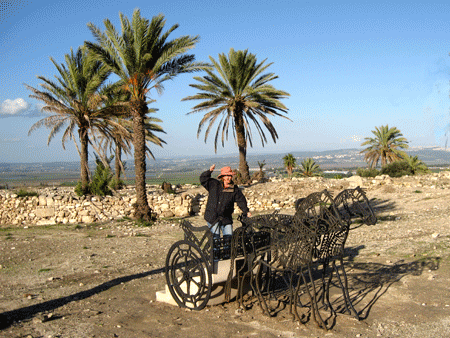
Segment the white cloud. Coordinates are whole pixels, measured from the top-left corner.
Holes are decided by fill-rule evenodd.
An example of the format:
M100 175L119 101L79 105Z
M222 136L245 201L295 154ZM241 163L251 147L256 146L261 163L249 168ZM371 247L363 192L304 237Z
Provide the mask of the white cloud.
M1 140L6 143L11 143L20 142L21 140L21 138L8 138Z
M18 98L14 100L7 99L1 103L0 104L0 115L8 116L12 116L17 115L25 111L29 108L29 104L23 99L22 98Z
M347 143L347 141L351 142L360 143L362 139L362 137L358 135L353 135L349 136L346 136L342 138L340 138L340 143Z

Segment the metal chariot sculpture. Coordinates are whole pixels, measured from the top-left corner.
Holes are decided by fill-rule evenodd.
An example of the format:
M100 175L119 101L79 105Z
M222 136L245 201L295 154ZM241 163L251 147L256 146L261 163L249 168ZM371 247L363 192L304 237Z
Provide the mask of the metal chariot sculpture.
M287 215L276 212L247 218L239 217L242 225L235 230L231 239L224 238L214 239L208 227L194 227L184 219L180 225L184 233L184 239L174 243L167 254L166 265L166 279L171 295L179 306L197 310L203 309L210 299L213 285L213 272L215 264L221 260L229 260L229 272L224 291L226 300L230 300L231 282L237 282L236 299L239 307L246 307L243 298L245 285L250 285L259 305L264 313L272 315L283 306L288 306L293 318L303 322L306 316L299 314L299 308L306 308L315 322L322 328L328 328L318 310L323 307L336 315L330 300L329 293L332 280L336 278L342 292L346 311L359 320L358 312L354 309L349 293L347 276L344 267L344 248L353 218L359 218L363 224L374 225L377 219L363 189L358 188L342 190L334 199L328 190L313 193L295 202L296 210L295 215ZM316 281L314 272L318 270L321 266L321 278Z

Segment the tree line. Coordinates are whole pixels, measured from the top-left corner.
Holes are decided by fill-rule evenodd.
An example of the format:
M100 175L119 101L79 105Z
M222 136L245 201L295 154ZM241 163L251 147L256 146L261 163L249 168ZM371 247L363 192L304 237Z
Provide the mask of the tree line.
M428 166L416 156L410 156L403 150L409 148L408 142L398 128L394 127L389 128L389 125L377 127L372 132L374 137L366 137L361 146L368 146L359 153L364 154L364 159L368 164L368 170L361 169L357 171L360 176L375 176L379 173L385 173L391 176L412 175L429 172ZM320 166L311 158L307 158L301 163L300 170L300 175L309 177L320 175ZM282 158L283 162L289 177L291 177L294 169L297 167L296 158L290 153ZM381 172L376 169L380 162L381 168Z
M268 116L286 117L288 109L280 100L288 97L289 93L275 88L269 83L278 77L274 73L266 72L272 63L258 62L256 56L246 50L231 50L226 54L219 54L218 61L210 56L210 62L198 62L190 51L199 41L199 36L185 35L171 40L170 36L178 27L177 23L166 30L164 15L153 16L151 20L141 16L140 9L135 9L131 19L119 13L121 28L120 32L108 18L104 20L104 31L90 22L88 27L94 37L93 41L87 41L75 51L65 55L65 62L60 64L50 58L58 73L53 80L39 75L41 90L25 85L33 93L29 96L45 103L42 110L51 114L35 123L29 130L29 134L42 126L50 129L47 144L58 134L62 132L62 148L69 139L73 141L80 157L80 189L83 194L90 193L90 177L88 167L88 150L91 145L107 166L112 158L106 155L111 152L115 159L115 182L119 185L123 169L122 154L134 154L136 194L135 218L147 221L154 217L148 203L145 179L146 167L146 157L154 157L149 145L161 146L166 143L159 135L165 132L159 123L163 121L153 116L159 110L151 105L156 102L152 97L153 92L163 93L165 82L181 74L203 71L206 75L194 77L195 83L190 85L198 90L198 94L182 99L200 101L189 113L205 113L198 126L197 138L206 125L205 143L214 124L218 122L214 138L214 148L216 152L219 139L223 147L231 129L239 151L239 173L243 182L250 182L249 168L246 159L247 147L253 143L251 125L255 126L263 146L267 142L266 131L275 143L278 135ZM114 73L119 80L112 83L108 81Z
M262 146L268 142L266 131L274 143L279 137L269 117L287 118L288 109L280 100L289 97L289 93L275 88L270 83L279 76L266 70L272 65L265 59L259 63L255 55L246 50L235 50L231 48L228 54L220 53L217 60L210 56L208 62L198 62L190 52L199 41L199 36L184 35L171 40L170 36L178 27L177 23L165 30L166 21L163 15L154 16L151 20L141 16L140 9L135 9L131 19L119 13L121 28L120 32L108 18L104 20L104 31L90 22L88 27L94 37L93 41L87 41L75 51L65 55L65 62L60 64L50 58L58 73L53 80L39 75L41 90L24 84L33 93L29 96L45 103L42 110L51 114L32 125L29 134L40 127L50 128L47 144L62 131L62 148L69 139L73 141L80 157L80 176L79 189L82 194L92 193L92 185L88 165L88 150L91 145L105 166L109 167L110 161L114 158L114 185L119 188L124 167L121 159L123 154L133 154L134 158L136 192L135 217L147 221L153 218L152 211L148 204L146 186L146 157L154 157L150 145L162 146L166 143L160 136L164 131L161 126L162 120L154 116L159 110L152 105L157 101L151 97L154 92L163 93L165 82L185 73L204 72L204 76L194 76L195 83L189 85L198 90L197 94L183 98L183 101L199 101L188 114L197 113L204 114L198 125L197 138L204 130L204 141L206 142L214 125L218 123L214 136L214 152L219 142L223 147L228 139L230 128L239 150L239 176L241 183L250 183L251 179L247 159L247 147L253 145L252 125L257 130ZM407 141L396 127L390 128L386 125L373 131L375 137L366 139L362 146L368 146L363 152L370 167L374 169L380 160L382 166L400 160L409 161L411 165L421 169L423 164L417 157L411 158L402 150L407 148ZM301 162L303 176L316 176L320 168L311 158ZM290 177L296 164L292 154L287 154L283 160ZM107 82L114 73L119 80L115 82Z

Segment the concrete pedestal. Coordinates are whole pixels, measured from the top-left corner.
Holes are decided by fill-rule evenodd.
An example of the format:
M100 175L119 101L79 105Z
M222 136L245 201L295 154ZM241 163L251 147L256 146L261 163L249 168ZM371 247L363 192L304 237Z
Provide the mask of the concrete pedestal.
M223 260L215 262L212 273L212 289L211 296L209 300L207 305L215 305L220 304L225 302L225 295L224 291L226 282L230 271L231 264L231 260ZM160 302L164 302L173 305L178 306L176 302L172 297L169 290L168 286L166 285L164 290L158 291L156 293L156 300ZM239 266L239 260L235 260L235 266L233 270L234 274L233 279L231 284L231 288L230 299L235 298L237 293L237 281L234 277L236 272L236 262ZM249 285L244 286L244 290L246 293L249 289ZM196 290L190 290L194 292ZM183 288L183 285L180 286Z

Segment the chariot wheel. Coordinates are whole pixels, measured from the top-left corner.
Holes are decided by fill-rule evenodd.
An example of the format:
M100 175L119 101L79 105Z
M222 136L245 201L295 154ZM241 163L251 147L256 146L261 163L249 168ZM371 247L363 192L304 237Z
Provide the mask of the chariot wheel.
M182 240L173 244L167 255L166 262L166 279L169 290L173 298L180 307L196 310L201 310L206 306L211 296L212 284L211 268L205 256L199 247L195 244L186 240Z

